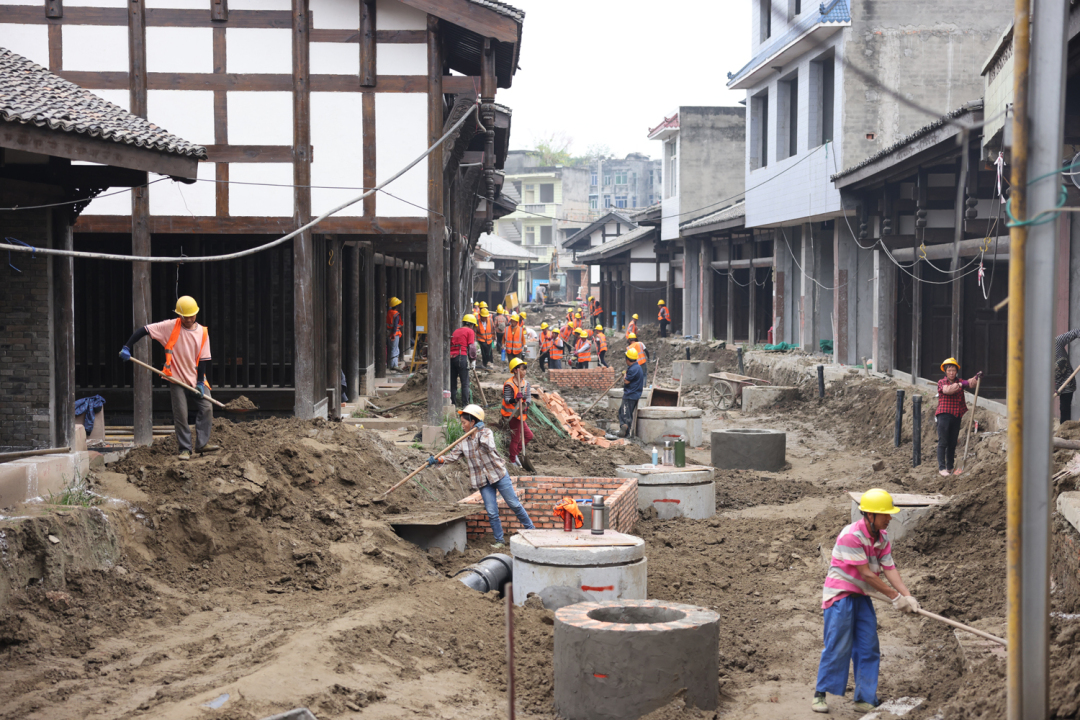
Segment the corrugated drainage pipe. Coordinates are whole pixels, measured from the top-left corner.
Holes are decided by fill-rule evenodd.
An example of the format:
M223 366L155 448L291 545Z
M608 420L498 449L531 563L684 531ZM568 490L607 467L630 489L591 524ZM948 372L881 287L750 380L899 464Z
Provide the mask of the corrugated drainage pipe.
M510 555L503 554L491 554L477 563L470 565L456 573L454 577L471 589L484 593L497 590L502 594L504 586L512 580L512 567L513 561Z

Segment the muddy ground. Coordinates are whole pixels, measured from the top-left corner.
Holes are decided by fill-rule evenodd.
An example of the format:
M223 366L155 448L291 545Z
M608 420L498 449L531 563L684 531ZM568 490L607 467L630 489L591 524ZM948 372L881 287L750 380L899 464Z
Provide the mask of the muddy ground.
M272 420L235 424L219 419L213 436L223 452L181 464L169 438L94 473L94 488L112 500L94 508L32 508L33 519L0 524L4 582L0 586L0 718L222 718L248 720L306 705L320 718L505 718L504 604L497 596L474 593L449 577L489 552L487 542L474 542L466 553L424 552L394 536L389 523L395 513L445 509L469 490L462 466L426 472L381 503L371 499L425 459L426 451L393 444L371 432L320 421ZM722 616L719 712L703 714L674 700L649 720L709 717L807 719L821 643L822 558L851 514L848 492L879 486L897 492L947 494L953 500L893 549L900 571L925 608L997 634L1005 632L1004 463L1000 435L977 436L965 474L944 479L935 472L933 426L923 428L923 465L911 468L910 428L900 449L892 447L895 386L875 379L854 378L833 385L824 400L807 393L759 417L717 412L698 390L707 429L743 425L787 430L789 467L779 473L717 472L717 516L704 521L640 519L637 530L649 547L649 596L713 608ZM994 656L967 667L950 628L877 608L883 649L880 696L927 698L908 718L1004 718L1004 663ZM552 613L537 606L515 609L519 717L552 719ZM1075 718L1080 711L1080 621L1075 600L1054 595L1052 716ZM601 450L560 439L551 429L541 428L529 450L540 474L603 475L646 456L638 446ZM849 696L829 699L833 717L856 718ZM735 370L731 351L695 348L726 369ZM708 446L689 450L690 461L709 463ZM1077 424L1062 427L1063 436L1080 435ZM660 350L661 358L684 351L676 346ZM70 551L90 541L95 553ZM1073 490L1076 481L1066 480L1055 490ZM219 709L205 706L227 694ZM1072 454L1058 452L1060 467Z

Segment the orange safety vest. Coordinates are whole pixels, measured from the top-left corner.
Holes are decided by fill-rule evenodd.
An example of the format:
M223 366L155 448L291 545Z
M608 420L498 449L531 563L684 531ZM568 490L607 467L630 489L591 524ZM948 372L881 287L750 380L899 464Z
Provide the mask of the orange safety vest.
M575 353L579 363L588 363L591 359L591 346L587 349L583 351L580 348L588 342L587 338L580 337L575 345Z
M660 307L658 314L658 320L670 322L670 313L666 305Z
M632 319L628 325L626 330L628 334L630 333L637 334L637 327L636 322L638 321Z
M524 349L524 335L522 327L520 325L516 327L511 326L507 328L504 338L504 343L506 351L508 355L519 355L523 353Z
M390 309L387 314L386 322L387 332L390 338L401 337L402 335L403 320L399 311L395 309Z
M594 317L601 315L603 311L601 306L599 300L594 300L591 304L590 310L590 314Z
M571 309L567 311L567 315L566 315L568 323L572 323L574 319L574 316L575 312L571 307Z
M173 329L167 342L164 347L166 357L163 369L163 374L168 377L173 377L173 365L172 350L179 338L182 327L182 318L176 318ZM208 329L204 325L202 339L198 353L196 357L195 368L197 377L199 359L208 341ZM204 377L204 384L207 388L211 388L209 382Z
M628 349L632 348L637 350L638 354L638 358L637 363L644 366L647 362L645 347L641 342L635 341L628 346Z
M512 376L504 382L503 389L502 405L500 411L502 416L506 418L510 418L516 409L518 404L516 400L508 404L506 398L506 386L508 385L512 388L514 398L521 391ZM528 388L527 382L525 387Z
M485 344L491 344L494 339L494 326L490 315L486 318L478 318L477 333L479 342Z
M607 352L607 345L606 338L604 334L600 332L596 332L594 335L594 339L596 343L597 347L597 352Z
M540 349L541 353L550 353L554 347L554 335L550 330L546 329L541 332L539 337Z

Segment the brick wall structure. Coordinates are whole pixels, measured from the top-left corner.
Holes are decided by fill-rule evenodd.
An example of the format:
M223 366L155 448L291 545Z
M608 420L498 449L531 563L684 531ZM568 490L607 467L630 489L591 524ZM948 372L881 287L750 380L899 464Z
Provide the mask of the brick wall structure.
M10 263L5 261L0 272L0 449L23 449L49 447L51 443L51 404L52 382L51 282L49 262L46 256L12 253ZM48 209L0 212L0 221L4 235L38 247L48 247Z
M512 478L514 489L537 529L558 529L563 527L561 520L554 515L554 507L567 494L577 500L587 499L596 494L604 495L608 511L608 528L623 533L632 533L637 521L637 480L632 478L602 478L532 477L525 476ZM467 532L470 539L482 538L492 532L479 491L461 500L460 504L479 505L479 513L467 517ZM507 537L523 528L500 495L498 502L500 520ZM581 505L586 528L590 527L590 505Z
M615 378L615 369L611 367L598 367L586 369L549 369L549 380L557 387L565 389L585 389L601 391L607 390L613 383Z

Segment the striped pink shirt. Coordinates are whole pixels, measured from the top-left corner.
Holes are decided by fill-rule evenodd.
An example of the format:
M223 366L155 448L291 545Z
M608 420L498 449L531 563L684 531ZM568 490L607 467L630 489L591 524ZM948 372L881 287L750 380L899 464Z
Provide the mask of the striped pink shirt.
M845 527L838 536L832 552L831 565L824 583L822 609L827 608L837 600L849 594L866 594L870 588L861 578L858 566L869 564L870 570L876 574L885 569L891 569L895 567L891 554L891 544L888 539L887 531L882 531L877 542L873 541L865 518Z

